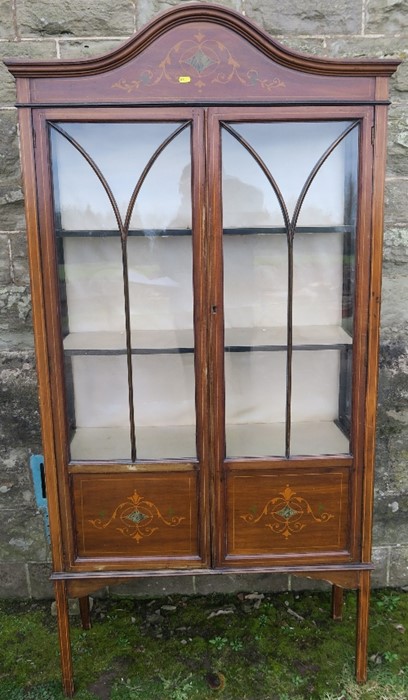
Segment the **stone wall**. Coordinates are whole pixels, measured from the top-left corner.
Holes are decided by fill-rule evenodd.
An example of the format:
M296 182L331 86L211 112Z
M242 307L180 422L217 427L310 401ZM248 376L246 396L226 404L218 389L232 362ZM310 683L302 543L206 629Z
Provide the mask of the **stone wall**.
M49 581L49 550L44 532L43 519L36 506L29 468L29 454L41 452L35 368L31 324L29 285L24 225L23 195L21 190L17 117L14 106L15 92L13 80L4 67L0 66L0 473L0 596L45 597L51 594ZM374 543L375 585L408 585L408 368L407 364L408 296L408 60L399 69L392 81L386 199L383 301ZM307 53L337 57L408 57L408 6L401 0L304 0L231 0L223 3L247 15L284 44ZM161 0L51 0L0 0L0 51L2 55L50 59L82 57L103 53L115 47L158 13L178 3ZM289 581L286 577L250 576L245 579L232 575L223 577L156 579L136 582L129 591L156 594L164 590L188 592L274 587L281 589L303 586L305 581Z

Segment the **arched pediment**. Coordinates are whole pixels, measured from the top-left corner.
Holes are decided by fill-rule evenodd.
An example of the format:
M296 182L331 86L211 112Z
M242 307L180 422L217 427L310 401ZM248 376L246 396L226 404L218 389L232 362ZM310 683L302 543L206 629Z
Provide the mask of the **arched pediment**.
M16 77L32 79L30 93L25 100L35 104L91 104L224 103L238 102L273 103L331 101L372 101L375 97L375 77L389 76L398 65L398 61L358 60L340 61L304 56L283 47L245 17L225 7L193 3L176 7L162 14L118 48L103 56L91 59L44 62L31 62L15 59L6 62L10 70Z

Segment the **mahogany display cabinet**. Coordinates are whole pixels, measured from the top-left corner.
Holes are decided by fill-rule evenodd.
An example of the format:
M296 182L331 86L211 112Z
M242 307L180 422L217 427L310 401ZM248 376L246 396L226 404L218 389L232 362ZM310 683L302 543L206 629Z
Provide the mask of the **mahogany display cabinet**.
M384 174L389 77L399 64L393 60L336 61L304 56L285 49L241 15L220 6L186 3L161 15L116 51L96 59L43 62L6 61L17 82L36 348L56 600L65 693L74 693L67 599L78 596L84 627L89 625L88 594L104 586L147 575L253 572L287 573L327 580L333 585L333 616L340 619L343 587L358 589L356 676L360 682L366 678L368 611L371 564L371 538Z

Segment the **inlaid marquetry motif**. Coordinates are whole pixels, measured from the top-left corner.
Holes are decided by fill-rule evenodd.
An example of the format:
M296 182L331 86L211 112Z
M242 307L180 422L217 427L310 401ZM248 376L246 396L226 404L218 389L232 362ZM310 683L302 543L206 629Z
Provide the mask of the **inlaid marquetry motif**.
M286 539L291 535L298 533L306 527L311 518L316 523L325 523L334 517L334 515L326 512L323 505L318 506L318 513L314 512L310 504L306 499L299 496L287 485L285 489L276 497L269 500L264 507L258 516L255 506L252 512L240 516L247 524L256 524L263 521L265 526L269 528L275 533L282 534Z
M139 89L154 86L165 80L172 84L185 83L196 86L200 93L206 85L217 83L226 85L235 81L244 86L259 86L264 92L269 92L286 87L285 83L277 77L270 77L260 76L258 70L249 66L242 66L236 56L233 56L227 46L220 40L207 39L203 33L199 32L191 39L179 41L171 48L161 62L157 66L144 68L133 80L122 79L111 86L131 94Z
M144 538L149 537L159 530L161 526L172 527L177 527L186 518L174 515L169 509L168 517L163 516L157 506L152 502L145 499L135 490L132 496L128 497L125 502L120 503L114 511L109 520L105 521L101 519L89 520L90 524L99 529L105 529L111 526L124 535L133 538L138 544Z

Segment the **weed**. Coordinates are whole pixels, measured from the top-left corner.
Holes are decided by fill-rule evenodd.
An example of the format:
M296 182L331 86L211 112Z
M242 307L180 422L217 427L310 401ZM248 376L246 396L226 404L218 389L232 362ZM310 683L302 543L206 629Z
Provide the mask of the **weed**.
M228 640L224 637L217 636L209 640L209 644L210 644L218 650L216 651L220 651L226 647L228 643Z
M390 592L385 592L378 597L375 604L379 610L386 613L390 613L394 612L397 608L401 598L401 596L392 591Z
M238 652L242 651L244 648L244 643L240 640L238 640L234 639L229 642L229 645L233 651Z

